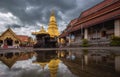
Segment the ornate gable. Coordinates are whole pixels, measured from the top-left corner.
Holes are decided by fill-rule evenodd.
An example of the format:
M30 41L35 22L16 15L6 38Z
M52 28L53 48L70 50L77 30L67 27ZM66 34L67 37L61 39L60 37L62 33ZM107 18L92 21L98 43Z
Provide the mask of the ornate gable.
M16 35L11 29L12 28L8 28L5 32L2 33L0 38L3 40L7 38L12 38L14 40L19 40L19 39Z

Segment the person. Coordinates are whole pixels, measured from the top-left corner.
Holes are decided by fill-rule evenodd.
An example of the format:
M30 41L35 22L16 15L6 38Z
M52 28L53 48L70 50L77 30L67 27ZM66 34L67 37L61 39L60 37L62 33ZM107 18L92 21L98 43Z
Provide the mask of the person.
M8 48L8 46L5 42L5 44L3 44L3 48Z

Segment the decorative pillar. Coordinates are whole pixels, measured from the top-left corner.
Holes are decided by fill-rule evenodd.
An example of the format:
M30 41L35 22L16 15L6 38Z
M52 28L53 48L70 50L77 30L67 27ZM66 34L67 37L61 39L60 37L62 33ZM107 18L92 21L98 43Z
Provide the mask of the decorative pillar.
M68 47L71 43L71 34L69 34L68 39Z
M115 20L114 25L114 35L116 36L120 36L120 18L119 20Z
M115 59L115 70L118 72L120 72L120 55L118 56L116 56Z
M13 45L11 46L15 46L16 44L14 39L12 43Z
M60 52L62 51L58 51L57 53L57 57L60 58L62 57L60 55L62 54Z
M69 49L69 56L73 55L72 54L72 53Z
M88 29L86 28L84 32L84 39L88 39Z

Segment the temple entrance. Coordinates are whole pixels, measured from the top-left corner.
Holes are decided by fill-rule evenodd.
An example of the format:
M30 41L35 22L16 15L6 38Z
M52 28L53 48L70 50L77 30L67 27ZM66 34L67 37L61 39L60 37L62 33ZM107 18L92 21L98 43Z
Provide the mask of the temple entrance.
M7 38L6 37L5 42L8 46L12 46L13 44L13 40L11 38Z

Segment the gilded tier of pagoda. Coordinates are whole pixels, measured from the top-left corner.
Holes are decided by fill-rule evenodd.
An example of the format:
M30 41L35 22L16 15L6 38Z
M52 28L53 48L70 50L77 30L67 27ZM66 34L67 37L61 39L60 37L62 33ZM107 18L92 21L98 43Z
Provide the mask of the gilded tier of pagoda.
M52 38L57 37L59 36L59 33L57 25L55 16L54 11L52 11L49 22L48 27L48 32L50 35L50 37L54 37Z

